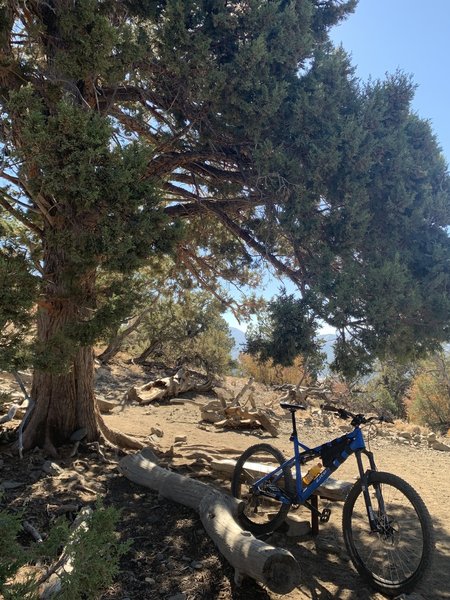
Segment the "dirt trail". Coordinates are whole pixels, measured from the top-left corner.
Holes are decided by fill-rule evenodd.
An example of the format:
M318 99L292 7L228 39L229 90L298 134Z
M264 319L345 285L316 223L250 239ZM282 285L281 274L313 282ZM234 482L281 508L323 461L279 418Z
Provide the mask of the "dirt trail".
M378 469L397 474L410 483L423 498L433 519L436 535L436 560L430 577L418 592L426 599L435 600L450 598L450 514L447 509L450 505L450 454L429 449L425 446L417 447L395 441L390 437L375 437L370 442L370 448L374 451ZM199 409L195 405L186 404L182 406L128 407L107 417L108 424L145 439L154 427L163 431L165 435L157 440L162 450L169 450L177 436L186 436L185 445L192 447L199 446L234 449L236 457L249 446L260 441L269 442L281 449L286 456L293 454L289 440L290 424L287 414L282 418L281 435L275 439L263 432L218 431L214 426L199 423ZM349 599L379 599L381 595L372 593L361 585L361 581L351 567L345 555L341 530L341 505L333 503L330 523L322 527L318 539L308 539L289 547L298 559L304 573L304 584L285 597L290 600L329 598ZM302 441L312 447L341 434L338 426L343 422L338 422L332 427L300 427ZM353 481L357 473L355 460L351 458L335 473L339 478ZM200 403L207 399L197 398Z
M101 600L274 600L281 597L268 592L249 579L239 588L234 583L232 569L218 553L196 514L183 506L162 500L155 494L130 482L118 474L117 463L120 456L110 450L99 453L93 448L80 446L78 455L71 457L71 446L62 452L58 464L63 474L52 475L43 471L48 458L38 451L28 454L22 461L5 446L0 446L0 480L17 480L19 486L6 490L0 504L13 510L25 509L25 515L42 533L48 531L55 513L63 503L74 503L78 506L93 503L99 493L106 503L123 509L118 531L123 540L134 539L132 546L122 561L120 573L115 584L101 596ZM171 466L181 469L188 449L200 448L207 452L228 449L224 457L237 456L250 445L263 441L275 445L287 456L292 455L290 418L280 410L280 436L276 439L261 431L222 431L210 424L200 423L200 408L191 402L183 405L139 406L119 406L105 418L108 424L149 444L156 442L161 450L168 451L173 447L175 455ZM410 600L450 600L450 454L429 449L426 442L417 447L391 436L377 436L369 441L379 469L397 474L410 483L423 498L432 516L436 535L436 559L428 580ZM333 502L330 522L322 527L317 538L308 537L289 543L288 547L301 565L302 585L283 598L289 600L381 600L382 596L367 589L350 564L345 552L341 529L341 505ZM130 386L144 382L142 371L127 367L113 370L99 381L99 391L109 399L119 401ZM305 422L309 414L299 413L299 429L303 443L313 447L341 434L342 421L336 421L326 428L317 417ZM357 473L355 460L351 458L335 473L339 478L352 481ZM255 397L261 405L276 399L279 395L259 385ZM227 394L234 395L242 386L242 380L227 378ZM11 381L0 377L0 391L11 387ZM275 535L273 543L287 543L287 537ZM211 399L205 396L195 396L195 402L201 404ZM308 511L300 508L301 516L309 517ZM186 439L175 444L176 436ZM157 438L158 430L164 435Z

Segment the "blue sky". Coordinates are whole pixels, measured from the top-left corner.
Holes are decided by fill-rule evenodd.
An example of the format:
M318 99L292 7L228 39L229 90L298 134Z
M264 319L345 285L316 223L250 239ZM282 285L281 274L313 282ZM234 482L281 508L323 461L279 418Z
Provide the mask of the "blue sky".
M369 78L383 78L386 73L392 73L399 69L412 76L418 87L413 105L419 116L430 121L448 162L450 158L450 80L448 71L450 60L450 0L431 0L427 3L422 0L359 0L358 6L353 14L339 26L332 30L331 37L335 44L342 43L343 47L352 55L352 61L357 69L356 73L364 82Z
M422 0L359 0L356 10L347 20L331 31L331 39L337 45L341 44L351 55L352 61L356 68L356 75L364 82L370 79L383 79L387 73L395 73L398 69L412 76L417 86L413 107L420 117L429 120L447 161L450 162L450 77L447 71L450 64L450 0L431 0L427 3ZM281 283L272 278L265 288L265 294L269 297L277 293ZM232 315L225 315L230 325L240 328L245 328L245 324L238 324ZM324 329L324 333L329 333L330 329Z

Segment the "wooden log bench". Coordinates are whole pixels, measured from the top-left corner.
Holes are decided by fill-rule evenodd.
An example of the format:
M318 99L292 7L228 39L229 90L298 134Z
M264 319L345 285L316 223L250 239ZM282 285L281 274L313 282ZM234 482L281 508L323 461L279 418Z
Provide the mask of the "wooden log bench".
M324 484L317 489L311 498L311 504L316 511L311 511L311 531L312 535L317 535L319 531L319 513L318 505L319 498L335 502L344 502L353 484L352 482L329 478ZM214 474L224 479L231 479L236 464L236 460L230 459L223 459L219 460L214 460L209 464ZM256 478L268 473L273 470L274 466L248 462L246 465L246 471Z

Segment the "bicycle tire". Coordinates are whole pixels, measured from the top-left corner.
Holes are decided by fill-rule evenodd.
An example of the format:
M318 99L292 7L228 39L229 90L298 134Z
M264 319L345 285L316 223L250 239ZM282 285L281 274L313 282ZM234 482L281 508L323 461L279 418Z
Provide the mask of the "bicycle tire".
M370 532L366 506L362 490L361 480L357 481L350 491L344 504L342 521L345 544L352 563L363 579L380 592L392 597L412 591L425 576L430 567L433 558L434 542L433 525L428 511L421 497L407 482L393 474L381 472L369 473L368 488L371 495L374 514L385 531L376 533ZM378 485L381 489L385 511L380 510L375 492Z
M268 444L257 444L250 447L241 455L236 464L233 474L231 484L232 495L244 502L244 508L239 518L244 528L256 535L269 533L279 528L285 520L291 505L261 495L253 494L251 488L252 483L261 476L246 471L245 465L249 463L256 463L267 462L267 458L271 459L271 469L275 469L277 465L282 465L285 461L283 454L276 448ZM283 488L288 496L292 496L293 484L292 474L289 468L285 467L281 479L275 484ZM245 493L243 487L248 488Z

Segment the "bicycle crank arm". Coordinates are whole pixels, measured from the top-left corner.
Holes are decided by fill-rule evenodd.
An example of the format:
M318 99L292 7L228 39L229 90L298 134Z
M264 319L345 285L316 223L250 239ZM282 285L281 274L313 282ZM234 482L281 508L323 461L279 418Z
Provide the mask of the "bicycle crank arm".
M326 508L321 511L315 507L308 501L307 500L304 504L311 512L318 516L321 523L326 523L329 521L331 514L331 509Z

